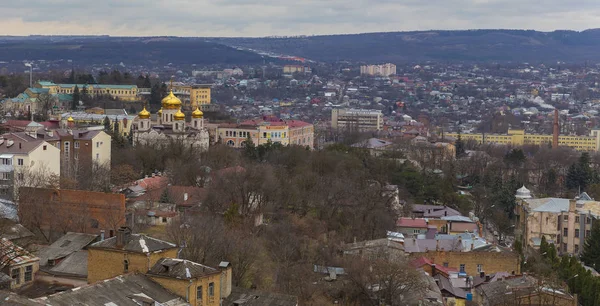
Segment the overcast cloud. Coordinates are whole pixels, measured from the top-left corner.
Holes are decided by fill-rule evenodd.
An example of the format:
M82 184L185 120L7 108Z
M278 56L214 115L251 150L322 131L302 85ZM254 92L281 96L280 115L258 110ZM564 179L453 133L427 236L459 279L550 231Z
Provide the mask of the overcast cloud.
M4 13L0 23L0 34L11 35L50 34L108 34L116 36L247 36L302 35L445 29L472 29L489 28L531 29L547 31L558 29L581 30L600 27L600 0L594 0L366 0L169 0L100 0L92 1L70 0L34 0L18 1L0 0L0 10Z

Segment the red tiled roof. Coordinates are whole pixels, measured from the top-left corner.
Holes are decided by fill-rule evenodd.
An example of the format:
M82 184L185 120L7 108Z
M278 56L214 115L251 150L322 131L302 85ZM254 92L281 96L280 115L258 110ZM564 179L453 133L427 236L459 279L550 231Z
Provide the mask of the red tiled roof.
M166 186L168 183L168 177L164 176L156 176L154 177L150 177L142 179L137 181L137 185L141 186L143 188L147 191L148 191Z
M398 227L419 228L427 228L427 223L425 219L399 218L396 223Z
M416 268L419 268L425 265L432 265L432 263L428 258L424 257L421 257L416 259L411 262L411 265Z
M206 190L205 188L190 186L164 186L157 188L153 189L138 197L131 199L134 201L150 201L159 202L165 190L167 190L169 199L171 204L175 204L178 206L192 206L201 202L206 196ZM188 195L187 200L185 200L185 196L186 192Z

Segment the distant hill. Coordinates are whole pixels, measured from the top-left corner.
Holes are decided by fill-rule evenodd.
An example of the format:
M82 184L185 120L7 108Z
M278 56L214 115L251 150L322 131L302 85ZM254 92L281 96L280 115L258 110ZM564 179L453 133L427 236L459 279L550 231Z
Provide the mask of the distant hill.
M189 64L207 65L216 64L253 64L262 62L261 57L255 53L236 49L219 43L208 42L200 38L155 37L141 38L132 37L84 36L31 36L27 37L0 37L0 60L5 61L42 60L72 60L77 63L104 64L116 64L123 62L129 65L134 64L142 65Z
M480 30L396 32L296 37L284 38L225 38L211 39L214 41L230 45L303 57L314 60L328 62L342 60L372 62L410 62L427 60L444 61L459 61L540 62L563 61L569 62L600 61L600 28L583 31L564 31L542 32L530 30Z

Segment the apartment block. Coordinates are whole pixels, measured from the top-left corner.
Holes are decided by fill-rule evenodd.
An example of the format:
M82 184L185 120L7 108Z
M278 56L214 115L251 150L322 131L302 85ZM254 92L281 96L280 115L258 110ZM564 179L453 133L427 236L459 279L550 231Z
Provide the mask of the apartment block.
M331 118L331 126L335 129L350 129L360 131L375 131L382 130L383 126L383 115L381 111L377 110L353 109L332 109Z
M385 63L387 64L375 65L364 65L360 67L360 69L361 75L380 76L384 76L395 75L396 73L396 65L389 63Z

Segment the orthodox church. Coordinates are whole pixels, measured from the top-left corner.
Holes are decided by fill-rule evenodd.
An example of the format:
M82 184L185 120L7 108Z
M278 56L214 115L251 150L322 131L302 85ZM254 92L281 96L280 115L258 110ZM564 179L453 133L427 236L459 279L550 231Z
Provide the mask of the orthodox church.
M161 108L157 114L157 120L152 123L150 112L144 107L135 120L133 128L133 139L134 145L141 145L152 144L169 145L175 142L180 142L186 145L198 148L203 151L207 150L209 145L209 134L207 130L204 126L203 112L196 108L192 113L192 117L190 122L186 124L185 115L181 110L182 102L171 92L161 102Z

